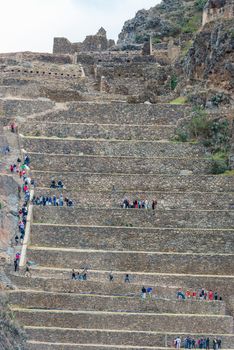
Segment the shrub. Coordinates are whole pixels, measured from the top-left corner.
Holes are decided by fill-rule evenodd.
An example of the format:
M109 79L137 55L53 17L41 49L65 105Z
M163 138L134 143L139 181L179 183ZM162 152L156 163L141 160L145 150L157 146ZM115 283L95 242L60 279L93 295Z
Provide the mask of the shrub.
M220 174L225 173L228 169L227 163L226 160L217 160L213 159L212 164L212 168L211 170L212 174Z
M182 130L178 129L180 130L177 130L176 135L176 140L182 142L187 142L189 137L186 131Z
M206 6L207 0L196 0L195 3L195 8L199 11L203 11L205 4Z
M193 116L189 126L190 131L192 135L196 137L200 136L204 136L207 137L209 133L209 122L207 114L202 108L197 108L196 107L194 116Z
M178 83L178 80L176 75L173 75L171 79L170 84L171 90L175 90L176 87Z
M183 33L193 34L194 33L198 30L202 23L202 18L200 14L197 14L193 16L183 25L182 30Z

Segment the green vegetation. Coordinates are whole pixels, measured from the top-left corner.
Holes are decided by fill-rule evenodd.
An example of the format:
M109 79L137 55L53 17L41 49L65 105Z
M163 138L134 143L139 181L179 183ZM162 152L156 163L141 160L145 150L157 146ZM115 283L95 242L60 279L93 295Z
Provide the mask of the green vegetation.
M178 79L176 75L173 75L171 78L170 84L171 90L175 90L176 87L178 83Z
M171 101L170 104L177 105L181 105L186 104L188 100L187 101L187 97L183 96L181 96Z
M202 23L202 18L200 13L199 13L197 14L196 14L189 19L183 24L182 29L181 29L183 33L193 34L194 33L198 30Z
M181 54L181 56L182 58L186 56L188 53L193 44L193 42L194 41L190 40L189 41L188 40L182 49Z
M152 43L155 44L161 43L163 41L158 37L153 37L152 39Z
M234 176L234 170L228 170L224 172L223 175L228 176Z
M204 109L200 107L194 109L192 118L188 124L183 126L183 128L177 130L175 141L186 142L194 139L201 142L204 146L209 148L212 155L212 168L211 170L212 174L220 174L225 172L228 170L230 143L230 135L229 120L222 118L218 118L214 120L210 119L208 115Z
M189 136L187 132L183 130L179 129L176 131L176 135L175 140L181 142L188 142L189 138Z
M205 4L206 6L207 0L196 0L195 3L195 8L199 11L203 11Z
M228 170L228 166L227 161L223 160L214 160L214 158L212 162L212 166L211 173L214 174L220 174L224 173Z
M34 134L34 136L38 136L37 137L41 136L41 133L38 129Z
M207 137L208 130L209 126L209 123L207 114L204 109L200 108L196 108L194 111L194 116L193 116L189 126L190 132L191 134L197 138L200 136Z

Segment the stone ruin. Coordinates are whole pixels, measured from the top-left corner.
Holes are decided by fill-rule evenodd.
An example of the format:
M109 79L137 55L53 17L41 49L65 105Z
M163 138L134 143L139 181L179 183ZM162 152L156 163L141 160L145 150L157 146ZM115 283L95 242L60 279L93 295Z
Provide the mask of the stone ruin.
M85 40L83 42L73 43L72 43L67 39L63 37L58 37L54 38L53 53L56 54L73 54L78 52L97 51L105 51L114 46L115 45L115 41L111 39L107 39L106 31L102 26L97 33L96 35L92 35L86 36Z
M223 18L227 18L226 19L234 17L234 1L232 0L209 0L206 5L203 12L203 25L212 21Z

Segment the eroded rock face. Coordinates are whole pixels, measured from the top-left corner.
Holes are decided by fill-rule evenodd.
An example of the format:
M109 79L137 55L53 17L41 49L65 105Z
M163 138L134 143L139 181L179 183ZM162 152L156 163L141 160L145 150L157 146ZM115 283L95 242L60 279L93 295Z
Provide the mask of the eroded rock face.
M168 37L175 37L181 32L183 24L197 12L195 5L195 1L177 0L163 0L160 4L147 10L143 9L137 12L135 17L133 19L126 21L119 36L118 44L122 45L140 43L144 42L150 35L156 40L163 40ZM201 13L200 12L202 18L202 11Z
M213 84L213 85L221 87L231 92L234 88L234 39L232 29L234 26L234 19L230 19L222 22L219 21L210 23L205 26L202 31L198 33L190 50L184 61L184 73L191 79L202 79L207 80Z
M212 9L219 9L225 6L226 4L226 0L209 0L206 6L207 8Z

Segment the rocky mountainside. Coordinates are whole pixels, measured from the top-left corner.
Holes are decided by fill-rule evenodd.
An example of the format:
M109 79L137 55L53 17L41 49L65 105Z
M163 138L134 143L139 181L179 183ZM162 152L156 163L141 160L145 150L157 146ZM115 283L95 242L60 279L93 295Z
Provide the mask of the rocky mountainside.
M142 43L150 37L151 35L154 43L159 43L164 41L171 37L177 38L182 35L188 39L197 31L202 22L202 10L207 0L163 0L160 4L147 10L140 10L133 19L126 21L119 36L118 44L121 45Z
M193 44L184 60L184 70L187 76L191 79L196 79L207 80L214 85L216 85L218 81L220 87L231 92L234 90L234 63L234 19L228 19L230 20L220 21L209 23L204 27L202 31L198 32L193 43Z

